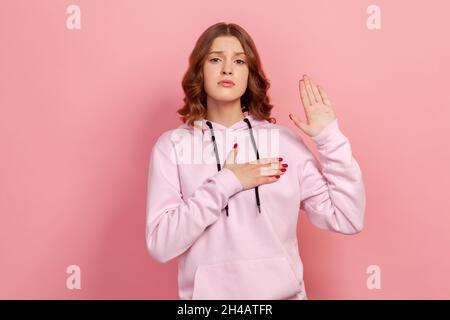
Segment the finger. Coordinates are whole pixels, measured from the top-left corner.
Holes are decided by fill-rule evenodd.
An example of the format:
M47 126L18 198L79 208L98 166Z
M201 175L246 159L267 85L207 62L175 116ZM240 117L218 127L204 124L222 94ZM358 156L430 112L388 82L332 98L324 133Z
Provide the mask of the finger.
M298 126L298 125L301 121L298 117L297 115L293 114L289 114L290 119Z
M315 99L316 102L321 103L325 103L322 100L322 98L319 92L317 87L312 79L310 77L310 82Z
M309 125L300 120L295 114L290 114L289 116L292 121L293 121L296 126L306 133L309 131Z
M268 165L262 166L258 169L260 169L260 173L264 173L264 175L272 175L281 174L287 171L287 165L283 165L286 167L282 167L280 163L278 164L273 163L272 165Z
M249 162L251 164L265 164L279 162L278 157L272 157L270 158L266 158L254 160Z
M305 83L303 80L300 80L300 85L299 83L300 89L300 93L301 99L303 106L310 106L311 104L306 90Z
M275 161L277 162L272 162L271 164L266 166L268 168L279 170L281 167L281 162L279 161Z
M307 92L310 103L311 104L315 103L315 99L314 94L312 90L311 84L309 78L305 75L304 74L304 79L306 88L306 92Z
M330 106L331 104L331 103L326 93L321 86L318 85L318 90L322 98L323 103Z
M232 149L229 153L225 163L228 164L232 164L236 163L237 154L238 152L238 147L236 142Z
M278 174L280 173L278 173L281 169L280 167L274 164L272 165L259 166L259 174L264 176L268 176Z
M268 184L273 183L278 181L280 176L279 175L277 176L271 176L261 177L262 184Z
M279 169L274 169L263 167L261 168L260 169L260 175L263 176L268 176L281 175L285 173L287 171L282 171Z

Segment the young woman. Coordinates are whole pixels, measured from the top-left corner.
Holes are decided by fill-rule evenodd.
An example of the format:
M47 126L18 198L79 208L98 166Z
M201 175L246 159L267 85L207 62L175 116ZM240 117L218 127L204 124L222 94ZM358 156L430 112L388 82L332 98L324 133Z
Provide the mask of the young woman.
M308 123L303 122L294 114L289 115L294 124L314 141L320 155L320 163L307 148L298 133L276 123L275 119L270 117L272 106L267 95L269 84L262 69L260 59L253 41L247 32L236 24L217 23L205 30L198 40L189 60L189 67L182 82L185 94L184 105L178 112L183 122L180 126L162 133L153 147L149 164L146 239L149 252L153 258L162 263L178 257L178 286L180 299L307 299L303 277L303 268L299 253L296 233L299 209L304 209L311 223L320 228L346 234L357 234L363 227L365 204L365 192L360 168L352 153L349 141L340 130L335 113L325 92L306 75L299 81L299 90Z

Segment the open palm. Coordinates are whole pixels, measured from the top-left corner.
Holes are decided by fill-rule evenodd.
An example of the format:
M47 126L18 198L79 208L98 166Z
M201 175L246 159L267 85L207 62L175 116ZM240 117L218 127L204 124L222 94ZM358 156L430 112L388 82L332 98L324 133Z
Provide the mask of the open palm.
M330 123L336 118L335 112L331 105L331 103L323 89L318 85L316 86L311 78L307 75L303 75L303 79L299 81L300 96L308 123L302 122L297 115L293 114L289 115L294 124L309 136L313 137L317 135Z

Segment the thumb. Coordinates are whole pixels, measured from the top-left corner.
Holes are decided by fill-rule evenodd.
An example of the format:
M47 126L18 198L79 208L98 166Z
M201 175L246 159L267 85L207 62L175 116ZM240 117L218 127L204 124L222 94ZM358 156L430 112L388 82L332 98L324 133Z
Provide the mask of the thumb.
M238 152L238 148L237 143L235 143L227 158L225 162L227 164L232 164L236 163L237 154Z
M293 121L296 126L300 128L303 132L308 133L309 131L309 126L298 118L297 116L293 114L289 114L290 119Z

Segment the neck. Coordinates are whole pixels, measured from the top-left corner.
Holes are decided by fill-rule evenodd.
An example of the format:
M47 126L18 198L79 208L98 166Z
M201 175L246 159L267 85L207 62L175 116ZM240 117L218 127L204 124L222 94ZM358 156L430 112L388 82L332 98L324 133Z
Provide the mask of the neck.
M226 102L208 101L206 119L220 124L228 128L239 121L241 121L245 116L241 109L240 98L236 101L230 102Z

